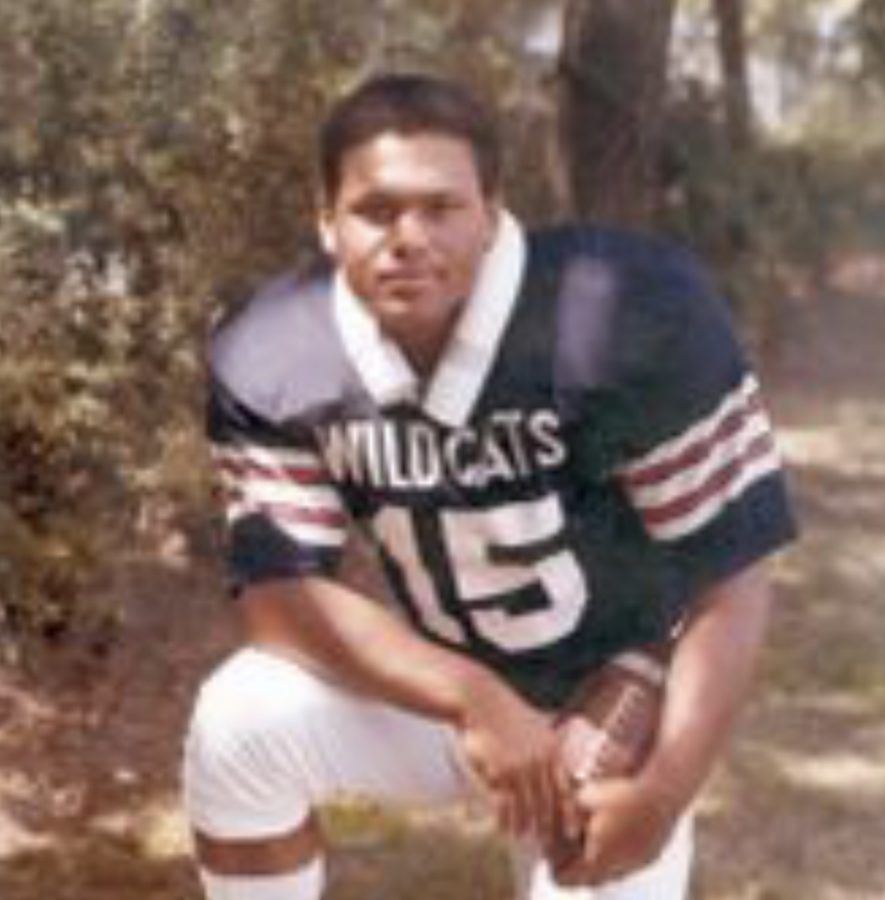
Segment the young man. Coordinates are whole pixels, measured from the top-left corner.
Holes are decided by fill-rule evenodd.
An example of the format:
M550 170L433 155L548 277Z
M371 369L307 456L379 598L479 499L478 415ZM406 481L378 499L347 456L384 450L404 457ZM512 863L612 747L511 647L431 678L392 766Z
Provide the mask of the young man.
M262 290L213 340L210 432L220 473L228 489L231 557L246 643L201 689L187 742L186 793L205 890L210 900L316 900L322 893L321 845L311 811L339 790L440 802L477 791L490 799L504 828L540 846L563 801L554 714L590 671L621 651L664 640L674 641L660 726L647 762L634 777L591 781L579 800L587 839L576 897L598 900L675 900L685 893L689 856L688 809L715 760L745 692L770 604L761 560L791 538L793 530L766 415L721 305L689 259L663 244L605 229L563 229L527 234L500 203L498 144L489 117L477 101L449 82L414 76L386 76L367 83L336 105L321 134L322 200L319 229L335 271L306 281L285 277ZM399 609L383 606L337 580L336 569L349 526L363 527L379 549ZM558 897L538 852L530 849L526 897Z

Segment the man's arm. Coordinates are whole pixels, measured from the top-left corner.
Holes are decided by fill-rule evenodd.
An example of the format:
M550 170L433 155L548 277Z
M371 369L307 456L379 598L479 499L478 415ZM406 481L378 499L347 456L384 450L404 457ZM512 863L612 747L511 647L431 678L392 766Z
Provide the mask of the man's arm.
M296 657L300 663L349 687L426 716L448 722L458 731L467 760L494 796L502 824L510 830L547 829L556 803L551 758L556 736L548 717L525 702L488 668L460 654L427 641L381 605L345 585L323 576L269 582L246 589L240 599L247 640L279 653Z
M585 855L579 864L582 883L597 884L628 873L652 861L662 847L678 817L688 809L720 755L748 690L769 617L770 593L762 564L755 564L709 589L700 599L675 648L668 679L662 717L655 745L644 767L635 778L590 782L581 791L580 802L587 814Z

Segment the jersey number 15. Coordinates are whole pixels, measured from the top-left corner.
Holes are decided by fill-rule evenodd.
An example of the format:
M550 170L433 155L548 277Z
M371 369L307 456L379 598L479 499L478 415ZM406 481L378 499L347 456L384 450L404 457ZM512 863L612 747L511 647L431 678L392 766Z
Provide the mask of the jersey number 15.
M471 632L506 652L520 652L548 646L568 636L578 624L591 595L581 566L564 539L564 516L558 496L549 494L539 499L510 503L482 510L410 510L399 507L384 507L373 520L374 529L386 551L399 569L415 613L426 629L452 644L467 644Z

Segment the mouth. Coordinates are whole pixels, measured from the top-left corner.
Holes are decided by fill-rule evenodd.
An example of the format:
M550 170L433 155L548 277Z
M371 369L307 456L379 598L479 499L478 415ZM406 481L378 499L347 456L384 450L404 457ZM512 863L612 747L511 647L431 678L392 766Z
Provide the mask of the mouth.
M394 270L390 270L379 273L379 281L383 284L393 286L401 285L406 286L411 286L427 284L434 280L434 274L428 270L410 269L398 269Z
M382 273L378 277L378 281L381 291L393 301L402 302L412 302L436 293L438 282L436 276L428 270L404 269L402 270L394 270Z

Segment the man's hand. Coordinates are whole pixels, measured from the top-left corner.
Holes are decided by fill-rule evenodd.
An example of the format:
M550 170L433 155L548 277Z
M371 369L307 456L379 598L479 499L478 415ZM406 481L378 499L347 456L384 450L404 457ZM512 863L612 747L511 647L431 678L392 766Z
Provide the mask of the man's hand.
M661 714L669 646L661 644L622 653L584 679L567 704L564 713L558 720L559 746L557 756L565 781L558 826L546 851L557 880L582 856L585 813L578 803L580 786L586 782L628 777L640 770L653 745Z
M653 862L664 847L682 810L670 803L669 799L643 779L633 778L591 779L582 786L576 797L577 806L585 818L583 854L559 874L557 880L564 885L597 885L626 875Z
M462 745L469 764L492 795L500 826L515 835L531 831L542 839L550 833L556 816L558 796L554 767L557 738L551 718L528 704L497 679L491 678L481 680L471 692L470 701L459 724Z
M596 884L625 875L652 861L660 851L682 812L691 805L722 749L747 692L768 617L770 598L763 567L756 564L709 588L700 596L675 646L669 669L660 724L651 754L637 775L623 779L590 779L578 790L577 803L585 818L584 851L578 864L560 876L564 882Z
M247 635L252 642L297 656L302 663L366 693L427 716L451 723L459 732L468 762L494 798L502 827L520 834L530 829L545 836L554 817L557 799L552 770L557 736L551 719L519 697L497 674L476 661L433 644L411 630L390 611L343 584L319 577L268 584L248 590L241 603Z

